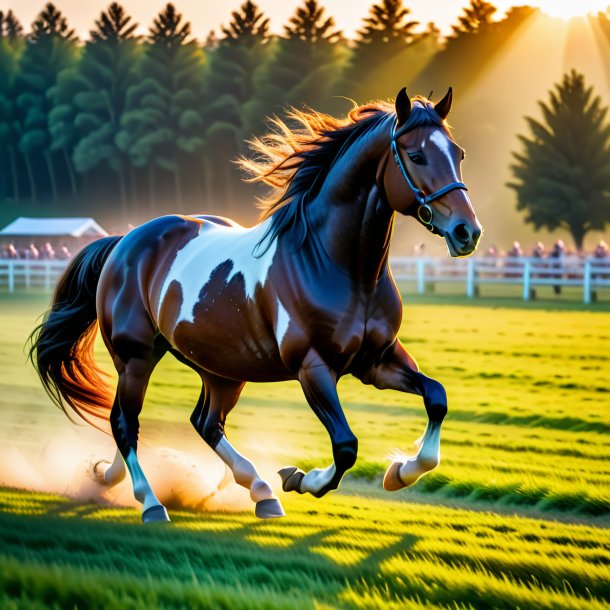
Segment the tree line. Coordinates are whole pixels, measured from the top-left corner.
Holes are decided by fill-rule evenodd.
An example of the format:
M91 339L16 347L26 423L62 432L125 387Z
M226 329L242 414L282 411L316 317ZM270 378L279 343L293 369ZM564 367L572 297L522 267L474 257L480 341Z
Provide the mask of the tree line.
M364 99L394 95L397 85L413 81L425 65L428 73L422 80L429 82L433 74L444 89L456 49L462 48L461 57L468 53L469 39L477 39L477 52L486 44L496 44L533 9L514 9L500 22L491 21L496 9L484 0L471 0L446 41L432 23L424 26L412 20L401 0L382 0L373 4L354 40L348 40L317 0L303 0L278 36L271 35L268 19L254 2L248 0L232 13L218 36L213 31L204 42L194 39L189 21L170 2L159 12L143 37L136 34L138 25L120 4L113 3L96 18L87 40L80 41L60 10L50 2L42 9L27 34L11 10L0 15L0 199L27 206L28 202L42 203L57 212L70 203L83 210L121 211L126 219L172 209L203 209L239 215L237 207L246 194L231 160L244 151L244 141L265 129L265 118L291 105L306 105L326 112L344 112L350 107L344 98Z
M485 0L473 0L462 12L448 37L442 38L436 25L416 23L402 0L380 0L372 5L354 39L347 39L318 0L303 0L278 35L271 35L268 18L254 2L248 0L232 12L226 24L202 41L194 39L189 21L170 2L157 14L145 35L137 35L138 25L120 4L114 2L96 18L86 40L80 41L57 6L48 2L26 32L12 11L0 12L0 199L26 211L33 202L53 214L73 210L109 217L120 213L123 219L134 220L168 211L204 210L239 217L252 208L253 187L243 184L232 160L245 151L245 140L265 130L265 117L282 112L289 105L308 106L324 112L345 113L351 105L347 98L365 101L372 97L390 97L405 83L414 91L431 85L441 92L450 83L464 91L487 61L536 10L528 7L514 7L500 20L494 20L496 8Z

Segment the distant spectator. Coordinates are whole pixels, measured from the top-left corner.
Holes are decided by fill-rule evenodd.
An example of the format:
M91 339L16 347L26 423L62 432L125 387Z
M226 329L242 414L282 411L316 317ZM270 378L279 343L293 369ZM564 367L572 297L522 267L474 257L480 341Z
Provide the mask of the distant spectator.
M507 256L515 258L518 258L523 256L523 251L519 242L518 241L514 241L512 245L512 248L507 252Z
M47 260L51 260L55 259L55 252L50 242L46 242L44 246L43 250L41 254L43 258Z
M35 245L34 243L30 243L29 247L24 251L24 258L26 258L32 260L38 260L40 257L40 253L38 249Z
M540 259L545 257L546 252L545 247L543 243L544 242L538 241L533 249L532 253L532 257Z
M553 249L550 254L550 257L557 260L553 264L553 268L561 269L563 262L563 260L566 250L563 240L560 239L555 242ZM554 291L557 295L561 294L561 285L554 285L553 287ZM561 278L563 274L554 274L554 277Z
M597 259L606 259L609 255L609 251L608 246L604 240L601 240L597 246L594 252L593 256Z
M487 257L494 258L498 256L498 250L496 246L494 245L490 245L487 250L486 255Z
M57 258L61 260L67 260L71 258L72 254L69 250L65 244L63 245L62 245L58 253L57 254Z

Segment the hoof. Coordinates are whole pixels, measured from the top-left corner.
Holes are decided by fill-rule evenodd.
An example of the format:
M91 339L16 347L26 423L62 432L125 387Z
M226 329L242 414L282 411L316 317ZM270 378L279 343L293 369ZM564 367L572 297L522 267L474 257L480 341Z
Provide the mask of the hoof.
M257 502L255 508L255 513L258 518L265 519L284 517L285 513L281 504L277 498L269 498Z
M144 524L170 522L168 514L164 506L162 505L155 505L145 510L142 514L142 521Z
M108 484L105 479L104 473L112 464L108 461L103 459L99 460L91 465L90 475L92 479L101 485L107 486Z
M302 480L306 473L295 467L286 467L278 471L282 481L282 488L284 492L295 491L299 493L303 493L300 488Z
M402 462L393 462L387 470L384 476L383 482L383 486L385 490L390 491L395 491L401 489L406 486L400 476L400 469L403 464Z

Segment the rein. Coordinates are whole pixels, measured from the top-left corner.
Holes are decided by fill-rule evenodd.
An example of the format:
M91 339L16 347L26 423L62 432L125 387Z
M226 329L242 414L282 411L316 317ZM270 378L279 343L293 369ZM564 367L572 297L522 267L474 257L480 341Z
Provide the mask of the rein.
M396 142L399 137L408 131L406 130L397 130L398 119L396 119L393 124L391 132L391 148L395 162L399 169L407 184L415 196L415 202L418 206L416 214L420 222L433 232L441 233L433 223L434 213L430 203L438 199L454 189L469 190L464 183L456 181L448 184L426 196L423 191L417 187L411 178L403 161L399 153Z

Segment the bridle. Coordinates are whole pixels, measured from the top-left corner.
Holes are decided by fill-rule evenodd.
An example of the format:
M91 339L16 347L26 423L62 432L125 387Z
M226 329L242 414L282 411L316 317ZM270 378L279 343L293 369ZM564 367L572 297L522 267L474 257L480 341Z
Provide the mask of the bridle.
M431 231L439 234L443 234L433 223L434 213L430 203L438 199L453 190L459 189L467 191L468 189L464 183L456 181L448 184L426 196L423 191L416 186L410 176L399 153L398 148L396 143L399 137L410 130L404 128L397 131L398 118L393 123L391 134L391 148L395 162L409 187L415 195L415 203L418 207L416 213L417 219Z

